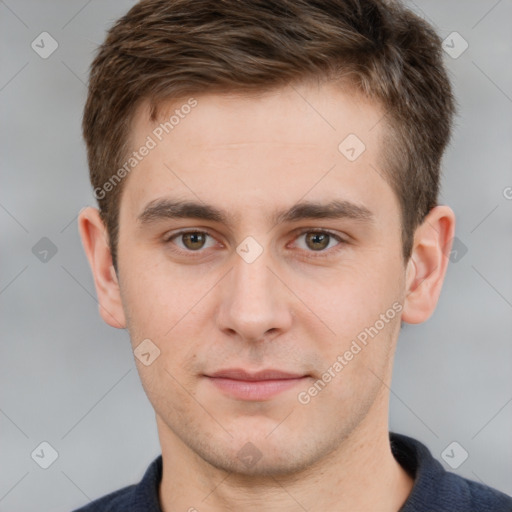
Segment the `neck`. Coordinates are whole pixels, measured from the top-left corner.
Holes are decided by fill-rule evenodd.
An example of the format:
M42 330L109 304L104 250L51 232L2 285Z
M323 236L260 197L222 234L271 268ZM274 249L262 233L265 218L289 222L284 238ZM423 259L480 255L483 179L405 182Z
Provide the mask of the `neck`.
M336 450L313 465L298 473L284 475L250 476L231 473L215 468L199 457L180 441L157 416L157 420L162 447L163 473L159 497L163 512L181 510L195 512L222 512L234 510L279 512L329 510L340 512L352 512L356 510L371 510L375 512L397 512L406 500L413 486L413 480L394 459L390 448L386 409L379 429L368 416L340 445Z

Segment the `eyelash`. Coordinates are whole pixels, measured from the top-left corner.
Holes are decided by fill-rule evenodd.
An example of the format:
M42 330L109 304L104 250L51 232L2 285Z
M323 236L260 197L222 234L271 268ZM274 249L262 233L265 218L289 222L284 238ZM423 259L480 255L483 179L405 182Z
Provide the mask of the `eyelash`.
M326 234L335 239L338 243L337 245L329 249L325 249L320 251L306 250L302 249L301 251L307 252L309 256L316 258L321 257L327 257L342 249L342 246L347 244L348 242L338 235L328 230L320 228L306 228L297 232L294 239L295 240L301 236L308 233L317 233ZM191 229L187 230L183 230L173 233L165 238L164 243L169 244L174 239L186 234L190 233L205 234L210 237L215 239L215 237L206 231L202 231L197 229ZM196 251L172 248L171 250L179 254L185 254L192 257L199 257L207 250L200 249Z

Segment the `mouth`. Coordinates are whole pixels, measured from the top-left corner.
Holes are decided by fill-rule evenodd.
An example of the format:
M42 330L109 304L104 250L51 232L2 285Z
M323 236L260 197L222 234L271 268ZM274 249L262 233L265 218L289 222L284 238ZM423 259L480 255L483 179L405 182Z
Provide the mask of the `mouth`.
M281 393L301 384L310 377L309 375L286 372L280 370L268 369L252 372L241 369L225 369L203 376L213 385L224 394L233 398L241 400L254 401L266 401Z

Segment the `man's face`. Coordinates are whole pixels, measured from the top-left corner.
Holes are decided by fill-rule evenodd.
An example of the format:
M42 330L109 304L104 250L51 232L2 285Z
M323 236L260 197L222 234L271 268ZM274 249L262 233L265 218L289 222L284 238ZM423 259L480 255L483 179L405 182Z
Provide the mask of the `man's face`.
M389 184L383 179L382 110L350 93L327 86L291 87L257 97L221 95L196 96L197 104L160 142L154 134L161 120L150 123L147 109L138 110L133 127L132 146L139 149L150 135L157 143L127 177L121 203L118 254L120 289L133 349L148 338L161 352L148 367L137 361L142 383L156 412L161 440L191 450L216 467L248 474L281 473L307 467L334 451L350 433L387 420L387 385L390 380L393 351L400 326L400 315L389 312L404 299L405 268L402 258L400 206ZM192 202L217 209L225 218L172 217L172 208L161 208L163 201ZM317 203L322 209L335 202L341 206L339 215L316 218L312 210L297 208L305 203ZM338 147L352 133L365 144L365 150L356 158L362 147L354 135Z

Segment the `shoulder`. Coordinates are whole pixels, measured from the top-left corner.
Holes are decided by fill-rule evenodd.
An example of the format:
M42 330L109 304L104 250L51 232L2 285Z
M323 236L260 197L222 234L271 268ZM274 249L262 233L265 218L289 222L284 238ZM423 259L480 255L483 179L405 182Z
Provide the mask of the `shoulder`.
M470 480L454 474L447 472L443 480L442 489L446 496L447 503L453 503L454 508L459 503L467 503L469 508L467 510L471 512L512 512L512 497L509 496L495 489L475 481Z
M128 506L132 503L134 490L137 486L135 485L131 485L111 493L95 500L83 507L74 511L75 512L115 512L123 510L127 512L131 510Z
M512 497L490 487L448 471L434 458L428 448L420 442L410 437L398 434L390 433L390 439L392 451L396 459L414 479L414 486L407 500L399 512L425 512L433 510L437 512L507 512L512 512Z
M159 486L162 474L162 457L158 456L148 467L142 479L138 484L134 484L118 490L100 498L79 509L73 512L161 512L158 499L158 494Z

